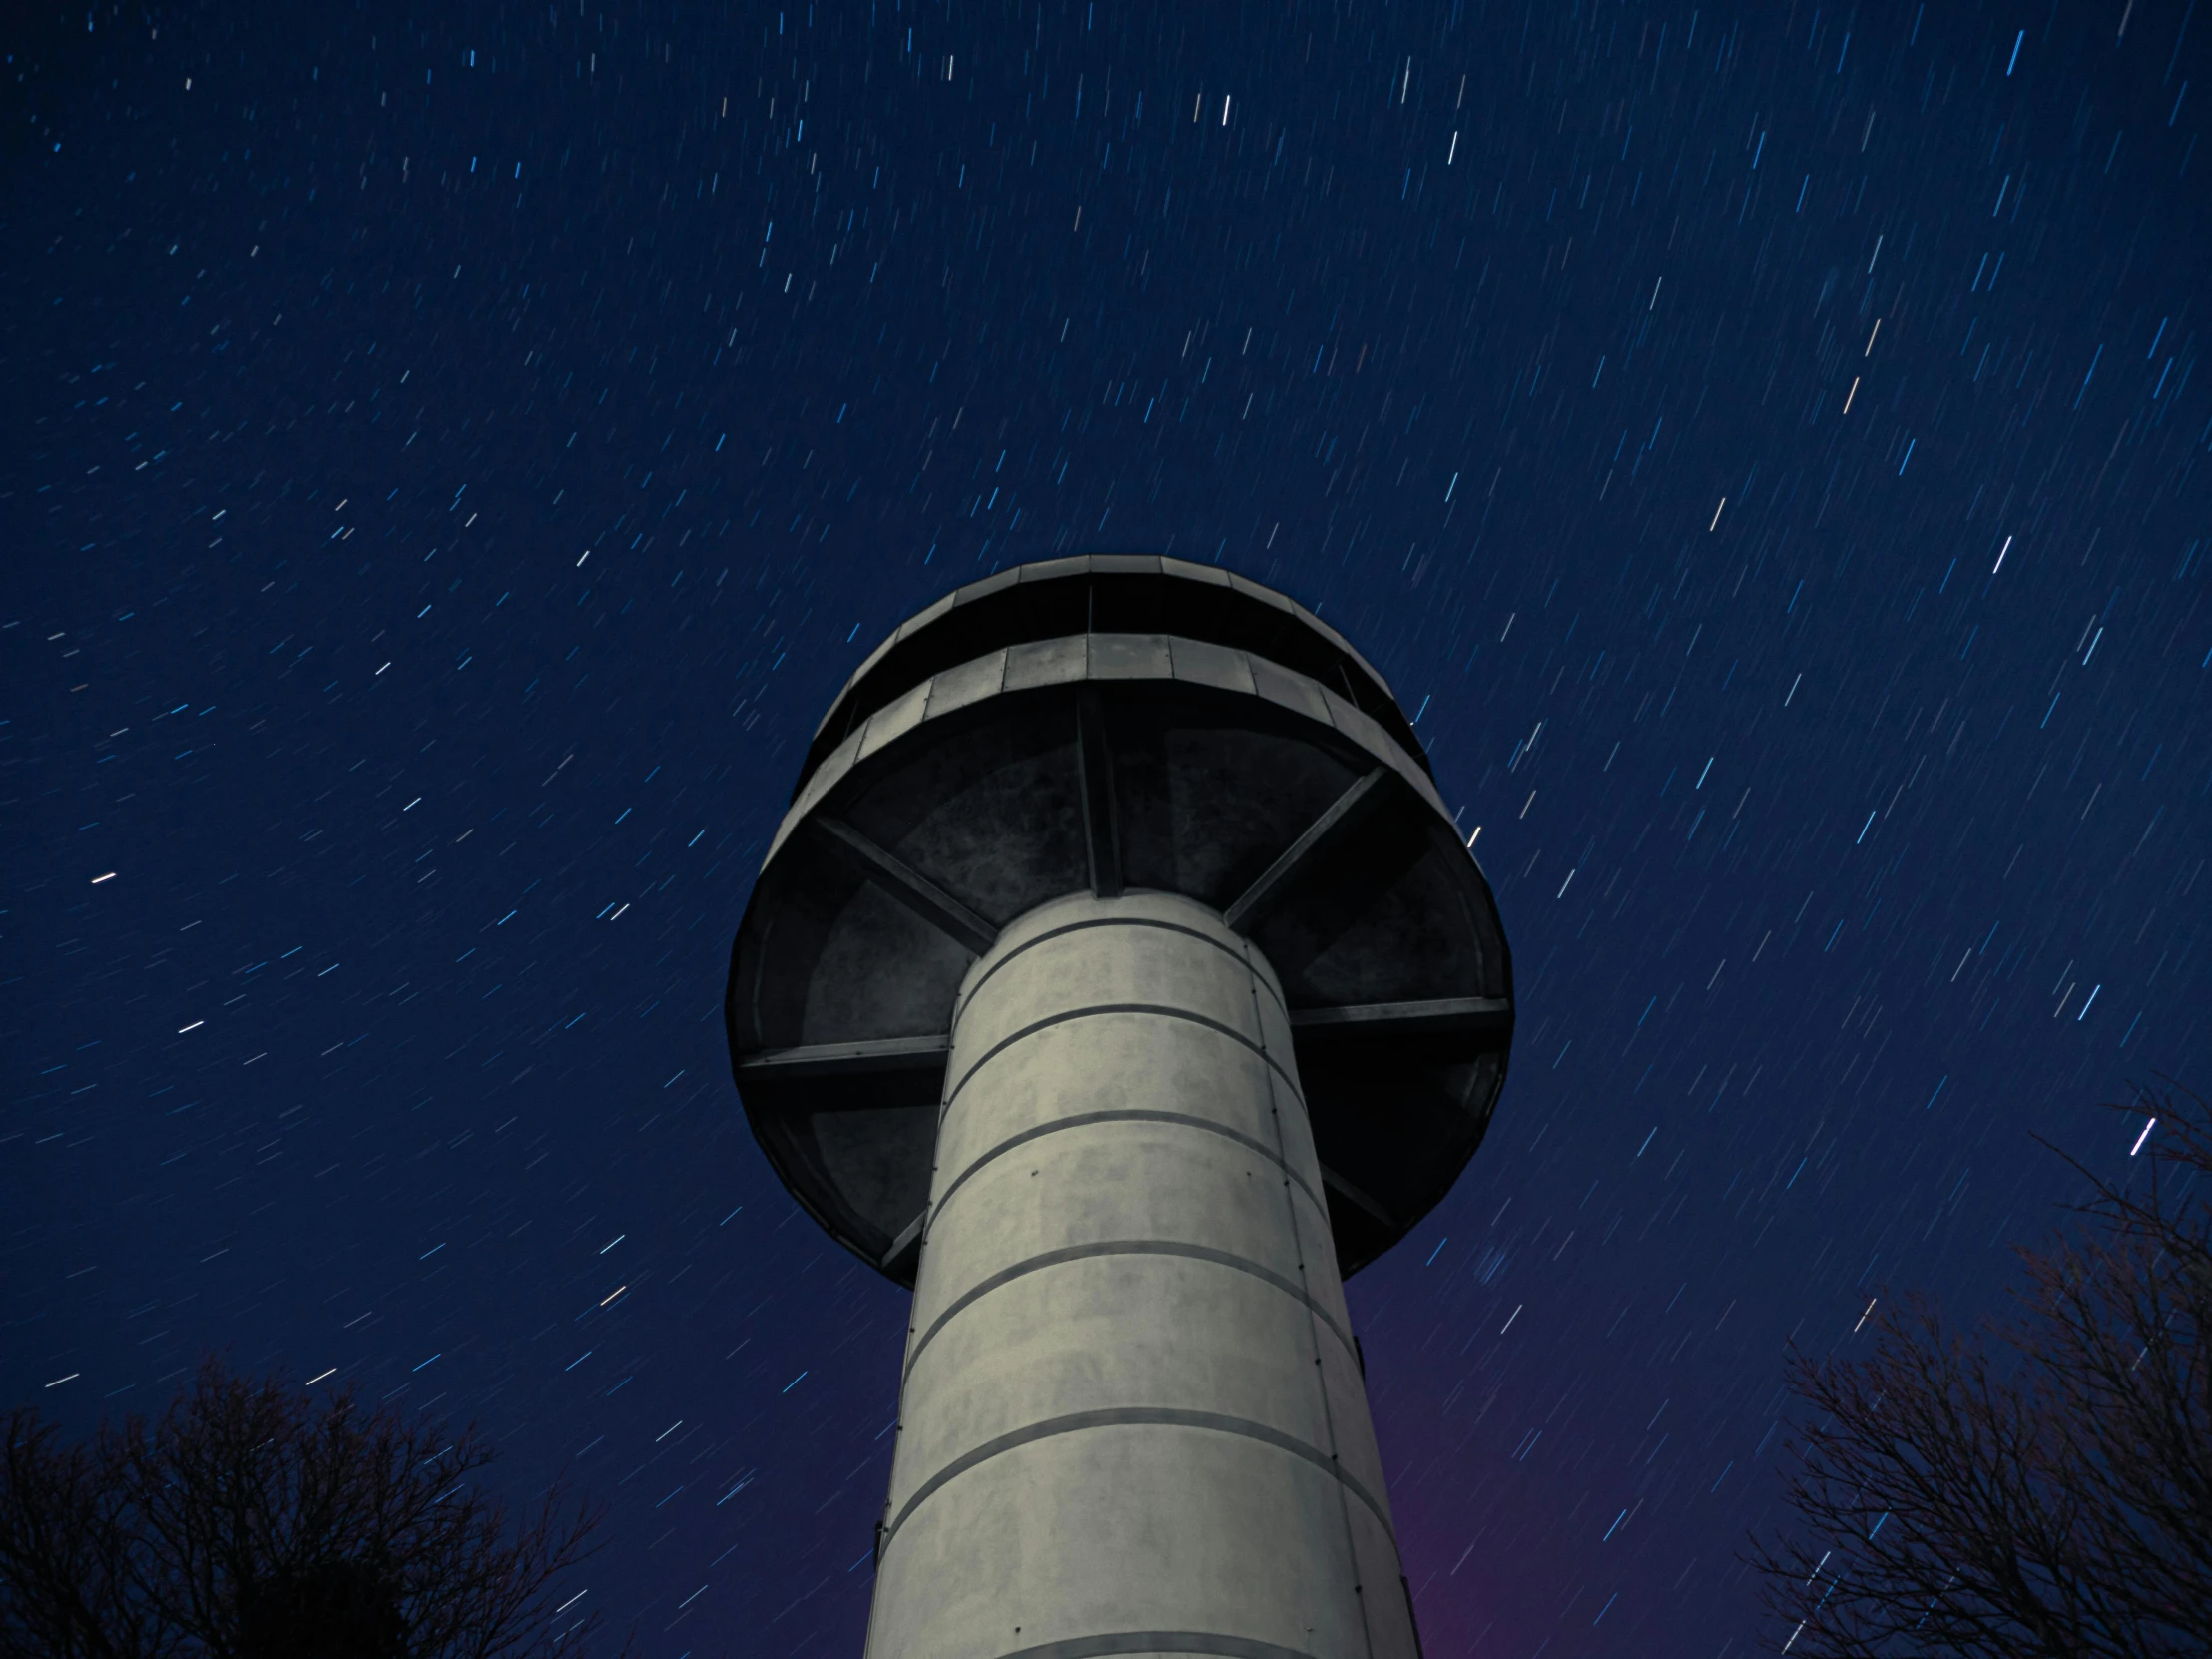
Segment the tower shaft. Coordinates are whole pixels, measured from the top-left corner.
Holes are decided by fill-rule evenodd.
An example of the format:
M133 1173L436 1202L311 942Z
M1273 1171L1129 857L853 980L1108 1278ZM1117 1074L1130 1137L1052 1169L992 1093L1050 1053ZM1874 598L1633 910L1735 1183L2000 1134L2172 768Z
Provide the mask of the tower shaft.
M1063 1659L1147 1653L1240 1655L1255 1659L1411 1659L1417 1650L1280 981L1258 948L1206 905L1166 892L1054 899L1011 921L967 973L956 1000L902 1382L898 1442L881 1529L868 1659Z

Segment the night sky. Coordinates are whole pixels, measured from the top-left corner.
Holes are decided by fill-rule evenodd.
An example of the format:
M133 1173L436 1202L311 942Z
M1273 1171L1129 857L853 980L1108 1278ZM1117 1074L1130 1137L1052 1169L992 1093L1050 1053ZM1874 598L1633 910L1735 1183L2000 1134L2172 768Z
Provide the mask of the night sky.
M1351 1287L1405 1561L1431 1655L1741 1655L1762 1628L1739 1551L1778 1511L1786 1345L1847 1354L1872 1296L1925 1287L1962 1317L2000 1306L2012 1256L2079 1186L2036 1135L2118 1173L2139 1124L2094 1109L2162 1071L2205 1086L2212 682L2212 20L2188 0L1940 6L892 4L96 5L10 22L0 144L0 1017L9 1087L0 1133L0 1394L78 1425L162 1404L202 1352L484 1424L519 1495L562 1468L611 1503L607 1549L577 1585L649 1655L859 1652L906 1297L826 1239L782 1191L742 1121L718 1009L732 935L812 730L844 676L907 613L1002 564L1082 550L1173 552L1273 583L1342 628L1393 684L1494 886L1517 962L1518 1041L1489 1138L1447 1203Z

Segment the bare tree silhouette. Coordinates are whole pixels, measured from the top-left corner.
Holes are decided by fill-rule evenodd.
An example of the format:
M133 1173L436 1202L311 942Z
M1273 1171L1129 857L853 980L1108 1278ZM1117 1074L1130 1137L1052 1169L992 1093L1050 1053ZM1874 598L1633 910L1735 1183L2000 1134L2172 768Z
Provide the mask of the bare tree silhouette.
M2112 1110L2149 1120L2135 1144L2149 1159L2120 1184L2080 1167L2096 1195L2044 1246L2019 1251L2025 1278L2012 1316L1969 1335L1947 1327L1933 1303L1918 1299L1878 1315L1875 1353L1860 1361L1793 1356L1789 1378L1809 1425L1793 1445L1785 1495L1800 1525L1789 1537L1753 1539L1750 1560L1763 1574L1778 1650L1825 1659L1914 1654L2149 1659L2212 1654L2212 1359L2204 1347L2212 1306L2212 1115L2204 1099L2167 1082Z
M345 1389L317 1397L278 1378L250 1382L211 1359L160 1419L131 1416L74 1445L29 1408L9 1416L0 1453L0 1655L57 1659L515 1659L580 1651L592 1619L568 1620L553 1587L591 1553L598 1513L558 1485L519 1518L476 1478L496 1454L472 1426L453 1437L427 1419L367 1406Z

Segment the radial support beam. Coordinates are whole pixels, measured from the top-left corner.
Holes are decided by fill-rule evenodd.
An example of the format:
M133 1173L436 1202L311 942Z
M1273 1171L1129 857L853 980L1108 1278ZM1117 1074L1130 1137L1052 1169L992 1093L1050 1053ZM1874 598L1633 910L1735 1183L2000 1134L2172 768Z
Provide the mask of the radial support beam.
M1325 1188L1330 1192L1344 1199L1385 1228L1396 1231L1399 1222L1377 1200L1327 1165L1322 1165L1321 1172Z
M1513 1018L1512 1003L1504 998L1461 997L1446 999L1296 1009L1289 1016L1295 1034L1303 1041L1468 1033L1495 1037L1500 1048L1509 1039Z
M904 1258L918 1249L919 1240L928 1217L928 1210L924 1206L894 1238L882 1255L879 1265L888 1272Z
M978 957L989 949L999 930L892 854L839 819L824 816L813 820L828 841L898 901Z
M900 1071L920 1071L943 1067L949 1048L949 1039L945 1034L815 1045L764 1050L736 1063L739 1084L785 1080L814 1081L830 1077Z
M1257 926L1383 797L1383 788L1390 769L1378 766L1349 787L1223 914L1230 928L1246 933Z
M1094 897L1115 898L1124 891L1112 755L1107 736L1101 699L1096 686L1085 685L1077 693L1078 749L1090 882Z

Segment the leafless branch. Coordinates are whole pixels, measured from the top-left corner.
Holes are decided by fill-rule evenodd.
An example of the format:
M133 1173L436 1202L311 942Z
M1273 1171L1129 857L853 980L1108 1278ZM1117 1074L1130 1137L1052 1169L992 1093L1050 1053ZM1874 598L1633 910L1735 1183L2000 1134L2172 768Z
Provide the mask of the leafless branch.
M2081 1168L2093 1191L2072 1230L2020 1255L2024 1278L2013 1314L1970 1335L1948 1329L1932 1303L1909 1300L1878 1315L1874 1353L1861 1361L1793 1355L1789 1376L1808 1425L1789 1447L1786 1495L1800 1525L1790 1536L1753 1541L1781 1651L1829 1659L1915 1654L2156 1659L2212 1652L2212 1362L2203 1345L2212 1317L2212 1107L2170 1083L2121 1109L2158 1123L2148 1165L2134 1182L2117 1183Z
M495 1453L472 1426L452 1435L428 1419L365 1406L348 1391L313 1398L280 1378L249 1382L210 1361L162 1417L105 1426L88 1445L68 1446L31 1410L10 1417L0 1463L0 1659L166 1659L189 1652L230 1659L311 1650L338 1659L520 1659L578 1651L591 1626L557 1623L552 1589L592 1554L598 1513L558 1484L519 1518L480 1478Z

